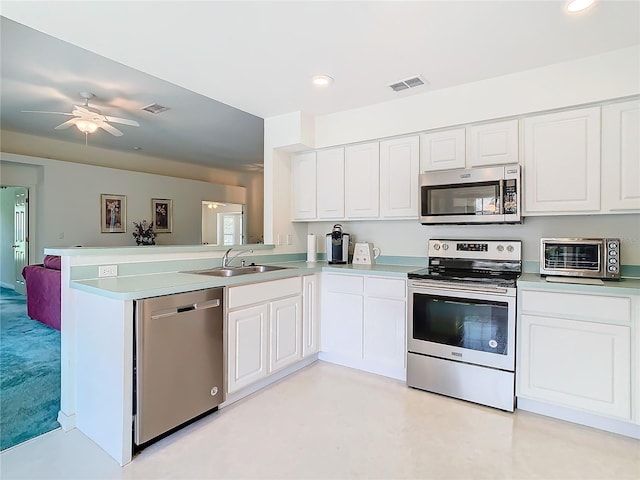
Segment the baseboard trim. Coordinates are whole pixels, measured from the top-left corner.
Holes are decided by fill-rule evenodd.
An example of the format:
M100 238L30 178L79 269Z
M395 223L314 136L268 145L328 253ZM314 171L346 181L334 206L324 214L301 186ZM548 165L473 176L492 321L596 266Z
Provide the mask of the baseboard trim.
M328 362L376 374L406 382L406 366L392 366L375 364L370 361L355 358L328 352L319 352L319 359Z
M57 418L58 423L60 424L64 432L72 430L76 428L76 418L75 414L72 415L68 415L61 411L59 411Z
M636 439L640 439L640 425L632 423L628 421L613 419L556 405L549 404L544 402L522 397L517 397L517 409L518 409L566 421L579 424Z
M219 409L222 409L254 393L279 380L305 367L318 360L318 354L316 353L306 358L295 364L276 372L264 379L246 387L239 391L227 395L226 401L219 405Z

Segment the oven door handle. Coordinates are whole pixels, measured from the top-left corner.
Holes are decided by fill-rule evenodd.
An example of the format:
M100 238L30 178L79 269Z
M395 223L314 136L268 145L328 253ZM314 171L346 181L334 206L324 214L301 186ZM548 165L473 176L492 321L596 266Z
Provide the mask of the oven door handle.
M427 287L432 289L479 293L490 293L506 295L508 292L506 288L496 287L477 287L448 283L438 283L438 284L427 282L415 282L409 286L420 289L419 288Z

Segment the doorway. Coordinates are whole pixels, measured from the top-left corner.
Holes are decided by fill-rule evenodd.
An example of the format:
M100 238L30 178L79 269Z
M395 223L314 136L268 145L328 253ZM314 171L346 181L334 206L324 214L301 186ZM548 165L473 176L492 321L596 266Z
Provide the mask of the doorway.
M246 243L246 239L244 215L244 205L225 202L207 201L202 201L202 244L209 245L220 245L224 246L241 245Z
M20 294L25 295L26 291L22 271L23 267L29 263L29 188L22 186L7 186L3 185L0 189L0 244L0 255L2 267L0 271L0 285L5 288L11 289Z

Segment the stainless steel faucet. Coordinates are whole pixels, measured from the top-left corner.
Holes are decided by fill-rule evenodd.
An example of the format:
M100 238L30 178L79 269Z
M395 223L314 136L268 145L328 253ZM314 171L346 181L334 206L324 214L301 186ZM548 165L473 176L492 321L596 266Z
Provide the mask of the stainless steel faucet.
M222 268L228 268L231 261L232 261L237 257L245 253L253 253L252 249L245 250L241 250L230 258L229 259L229 254L233 249L234 248L229 248L225 253L222 258Z

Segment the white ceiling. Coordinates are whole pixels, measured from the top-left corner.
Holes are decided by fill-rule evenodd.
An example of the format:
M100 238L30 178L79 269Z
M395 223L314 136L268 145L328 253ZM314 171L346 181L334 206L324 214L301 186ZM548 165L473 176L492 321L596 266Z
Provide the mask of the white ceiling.
M249 2L185 1L15 2L2 0L1 15L87 50L92 54L2 19L2 128L62 138L61 134L80 135L75 129L52 131L59 118L36 118L36 114L14 113L21 110L70 110L73 103L81 101L77 92L90 90L97 95L94 104L110 115L137 119L141 128L123 126L124 137L107 140L142 146L145 153L180 158L197 163L236 165L262 161L262 123L259 119L299 110L320 115L387 101L640 44L640 1L600 1L578 16L565 12L566 1L466 1L358 2L343 1ZM428 81L428 85L395 93L386 85L419 74ZM328 74L336 81L326 89L315 89L309 81L314 74ZM153 101L173 108L157 117L138 110ZM255 116L240 114L227 104Z

